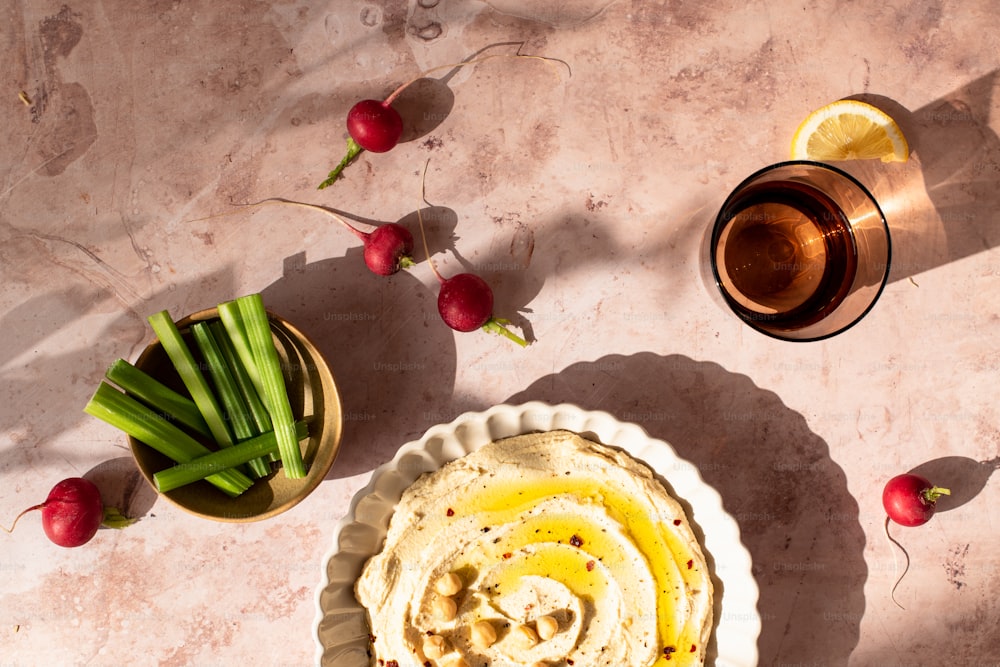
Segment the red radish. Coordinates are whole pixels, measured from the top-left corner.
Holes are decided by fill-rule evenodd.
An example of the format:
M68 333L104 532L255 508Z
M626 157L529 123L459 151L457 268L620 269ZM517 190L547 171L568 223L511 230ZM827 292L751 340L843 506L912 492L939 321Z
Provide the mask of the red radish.
M495 58L523 58L540 60L552 63L561 61L545 57L516 53L514 54L496 54L468 60L458 63L438 66L424 72L396 88L384 101L365 99L355 104L348 113L346 123L349 136L346 154L338 165L317 188L323 189L333 184L348 165L364 150L376 153L388 152L397 145L402 135L403 121L398 112L392 107L392 103L406 88L434 72L446 69L452 69L478 63Z
M104 518L104 508L99 490L96 485L86 479L77 477L62 480L54 486L43 503L27 508L17 516L11 528L5 530L9 533L13 531L19 519L27 513L36 510L41 510L43 530L52 542L63 547L76 547L87 543L96 533Z
M440 315L447 325L458 331L469 332L481 328L492 318L494 296L491 289L485 280L474 274L463 273L441 281L441 285L437 304Z
M364 258L367 266L376 274L386 276L396 273L404 266L412 265L411 254L413 250L414 242L412 234L404 227L396 223L389 223L379 226L366 236L362 236L364 244Z
M492 313L494 299L492 290L484 280L476 275L468 273L459 274L448 279L443 278L431 264L433 272L441 284L437 305L442 320L451 328L463 332L469 332L480 328L506 337L524 348L528 342L507 329L504 325L510 322L505 319L495 318Z
M391 105L391 100L381 101L368 99L357 103L350 110L347 117L347 128L350 135L358 145L365 150L376 153L384 153L396 146L402 134L403 126L402 119L399 114Z
M408 268L414 264L411 254L414 246L414 239L409 230L397 223L389 223L377 226L372 232L365 232L355 227L326 207L282 198L268 198L247 206L255 206L267 203L278 203L297 206L321 212L335 219L361 240L364 246L364 260L369 269L378 275L387 276L394 274L402 268Z
M493 317L494 296L491 288L481 277L470 273L462 273L446 279L439 273L430 257L420 209L417 209L418 219L425 253L432 271L441 284L437 304L439 313L443 321L452 329L462 332L470 332L480 328L506 337L523 347L527 345L526 341L503 326L510 321ZM426 176L426 162L424 174Z
M936 509L936 502L941 495L950 495L950 490L934 486L929 480L916 474L908 473L891 478L885 485L882 498L884 507L890 519L901 526L912 527L922 525L931 519Z

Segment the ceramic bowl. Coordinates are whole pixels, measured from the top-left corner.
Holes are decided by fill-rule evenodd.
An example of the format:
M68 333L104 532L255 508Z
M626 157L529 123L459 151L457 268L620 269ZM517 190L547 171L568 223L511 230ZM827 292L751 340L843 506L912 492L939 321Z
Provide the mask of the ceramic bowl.
M249 490L233 499L205 481L200 481L159 495L176 506L199 517L222 522L250 522L268 519L288 510L303 500L318 486L330 469L339 451L342 429L342 405L331 371L317 349L299 330L278 315L268 313L274 338L281 360L295 418L308 420L310 437L300 443L308 474L302 479L288 479L279 468L267 477L257 480ZM184 393L180 379L159 342L154 339L140 355L134 365L167 385ZM173 464L167 457L130 436L128 440L135 461L142 475L155 488L153 474ZM194 322L218 320L218 311L214 308L194 313L178 321L177 325L185 339L193 345L189 328Z
M591 411L569 404L549 405L539 402L494 406L485 411L464 413L450 423L433 426L419 439L402 445L392 460L372 472L369 483L353 497L346 515L335 527L331 546L322 561L321 582L316 594L316 617L314 636L318 647L315 663L321 667L367 667L371 664L368 614L354 596L354 587L368 559L380 552L389 524L402 494L416 479L497 439L528 433L564 429L621 449L650 468L684 507L708 560L715 588L714 626L706 663L718 667L750 667L758 664L758 643L762 622L757 609L759 590L754 576L752 558L743 543L738 522L724 509L720 493L703 481L697 466L679 457L671 445L648 435L640 425L621 421L604 411Z

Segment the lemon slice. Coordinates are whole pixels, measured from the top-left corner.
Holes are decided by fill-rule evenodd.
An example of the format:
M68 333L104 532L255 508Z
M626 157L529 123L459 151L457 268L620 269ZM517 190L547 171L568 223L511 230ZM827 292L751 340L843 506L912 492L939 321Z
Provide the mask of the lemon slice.
M909 147L901 130L894 120L884 112L869 104L854 100L840 100L812 112L797 129L792 140L791 153L792 159L805 159L823 161L870 159L878 158L885 162L905 162L909 156Z

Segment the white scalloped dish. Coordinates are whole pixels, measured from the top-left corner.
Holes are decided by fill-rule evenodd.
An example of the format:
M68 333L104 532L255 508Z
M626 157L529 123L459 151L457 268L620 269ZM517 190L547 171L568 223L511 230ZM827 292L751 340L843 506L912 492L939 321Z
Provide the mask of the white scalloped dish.
M624 451L650 468L684 508L709 563L715 588L714 623L707 664L719 667L756 666L761 622L757 609L758 589L751 571L752 559L741 541L737 522L723 509L720 495L703 481L694 465L678 457L668 443L651 437L638 425L621 422L608 413L584 410L573 405L551 405L535 402L518 405L499 405L481 413L465 413L452 422L431 427L420 440L403 445L392 460L374 471L368 485L354 496L348 512L335 528L331 550L325 556L322 582L316 596L317 612L316 624L317 664L323 667L369 667L369 633L365 610L354 597L354 586L367 560L381 549L393 511L404 490L419 477L498 439L531 432L564 429Z

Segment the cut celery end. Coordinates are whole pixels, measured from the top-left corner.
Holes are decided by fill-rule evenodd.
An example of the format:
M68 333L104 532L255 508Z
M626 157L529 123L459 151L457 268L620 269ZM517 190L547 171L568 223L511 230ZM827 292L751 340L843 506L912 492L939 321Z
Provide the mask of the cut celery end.
M210 328L222 352L244 401L248 408L257 432L262 433L273 430L270 417L253 382L249 371L237 353L230 337L220 319L210 324Z
M185 463L191 460L212 453L209 449L179 428L140 402L102 381L94 395L84 408L85 412L124 432L178 463ZM252 486L252 480L236 470L227 470L204 478L229 496L238 496Z
M248 407L238 386L233 373L208 322L198 322L191 326L192 334L205 362L220 402L237 441L246 440L259 434ZM259 478L270 474L270 468L261 457L247 462L252 475Z
M260 398L264 400L264 392L256 362L250 344L247 334L244 319L237 299L219 304L217 308L220 319L232 344L234 350L246 370L248 375Z
M200 370L191 351L168 312L164 310L150 316L148 320L163 347L208 425L215 441L221 447L231 446L234 440L223 416L221 408L210 388L207 380Z
M262 397L270 414L285 475L291 479L303 478L306 473L296 433L295 424L277 350L274 343L269 320L260 294L252 294L237 299L255 364L261 381Z
M211 432L196 405L190 398L175 391L143 371L123 359L118 359L106 370L105 377L130 395L165 417L183 425L204 436L210 436Z
M259 459L277 451L277 440L274 432L272 431L239 443L231 447L211 453L158 472L153 476L159 492L166 492L200 480L224 470L231 469L255 459ZM295 436L300 440L308 437L308 430L305 422L296 422Z

